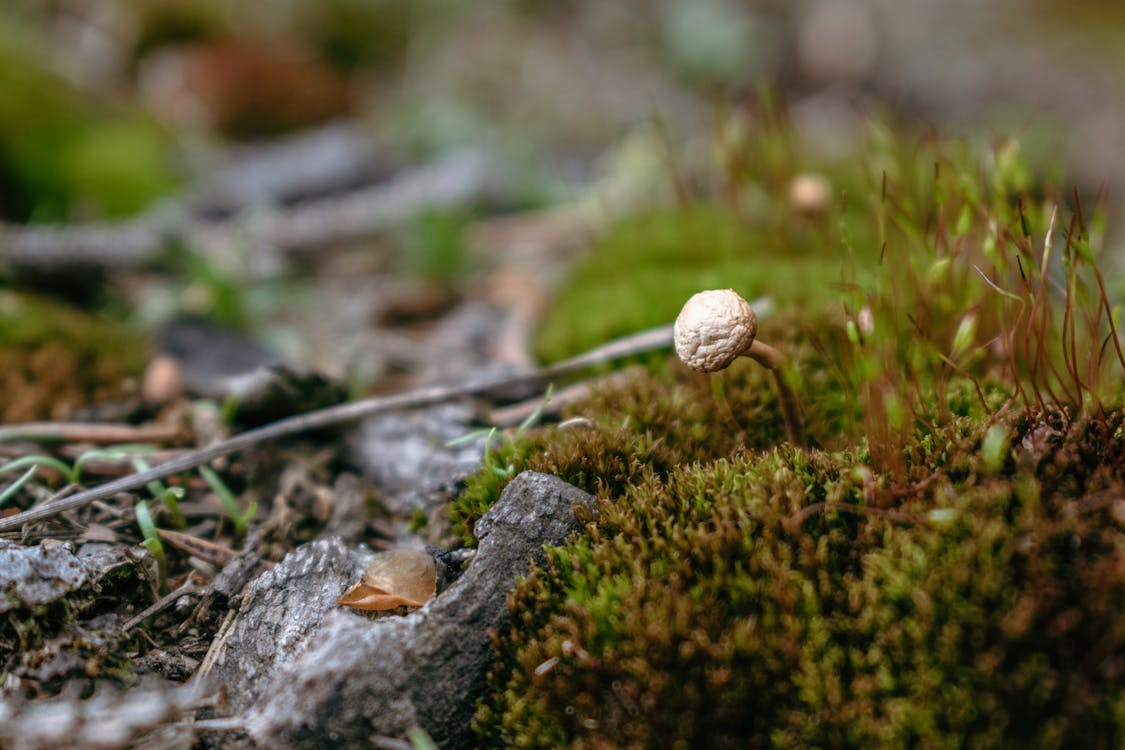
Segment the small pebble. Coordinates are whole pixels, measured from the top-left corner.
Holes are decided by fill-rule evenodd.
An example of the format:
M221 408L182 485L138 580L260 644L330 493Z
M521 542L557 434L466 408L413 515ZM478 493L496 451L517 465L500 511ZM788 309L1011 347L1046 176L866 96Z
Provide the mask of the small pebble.
M800 214L810 218L820 217L827 213L832 195L832 187L827 178L822 175L813 173L804 173L795 176L790 182L788 195L790 206Z
M157 406L170 403L180 398L184 393L184 386L181 368L177 360L167 354L159 354L151 360L144 375L141 391L143 401L150 406Z

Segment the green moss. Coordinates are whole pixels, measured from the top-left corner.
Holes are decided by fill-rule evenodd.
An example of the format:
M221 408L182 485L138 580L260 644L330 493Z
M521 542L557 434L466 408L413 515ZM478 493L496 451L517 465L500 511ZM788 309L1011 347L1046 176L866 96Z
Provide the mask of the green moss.
M20 221L52 221L117 217L134 213L177 186L170 155L171 137L138 112L111 109L78 93L42 65L35 43L36 32L12 18L0 19L0 217Z
M769 294L781 307L808 297L824 299L840 278L841 261L827 261L817 233L801 232L799 244L787 244L795 237L793 232L753 229L738 214L719 206L698 205L632 217L621 222L590 249L552 305L536 336L536 355L548 362L571 356L613 338L672 321L684 300L702 288L733 287L748 299Z
M592 425L567 429L549 427L528 432L525 439L505 441L495 453L496 464L554 474L589 492L605 496L617 496L642 479L665 477L678 466L717 459L741 448L765 449L784 440L785 432L770 373L748 360L741 360L715 377L693 372L671 359L657 372L640 372L627 386L602 389L569 415L588 417ZM846 413L847 405L835 398L814 399L812 394L831 390L833 376L815 345L819 336L843 336L838 321L820 315L797 325L792 315L782 315L763 323L762 333L798 355L805 366L797 390L810 406L804 414L811 440L816 444L838 443L856 421L855 415ZM487 470L473 475L451 508L455 531L468 543L473 544L472 525L496 499L509 479Z
M495 691L477 716L486 746L562 747L923 746L1110 746L1125 728L1112 717L1125 694L1118 670L1125 668L1125 636L1114 628L1125 579L1118 562L1125 551L1125 532L1108 520L1107 508L1075 516L1083 500L1055 497L1050 481L1030 475L1004 482L973 474L958 483L933 486L899 503L898 512L916 514L917 522L903 524L835 509L814 514L796 528L793 514L817 502L863 504L866 490L855 453L808 453L787 449L764 452L748 451L638 481L616 500L602 499L599 520L588 535L550 553L550 566L534 573L515 593L511 635L501 643L501 662L493 674ZM1105 482L1121 484L1124 449L1105 455L1106 474L1085 489L1090 499ZM925 523L925 511L936 503L952 508L953 523Z
M735 199L728 204L675 209L629 220L605 237L570 278L540 336L540 353L549 360L625 332L668 322L688 295L702 287L734 287L749 297L767 290L782 311L763 323L760 338L788 353L811 437L810 450L782 446L784 434L768 374L746 360L711 378L672 365L600 394L570 412L590 419L591 428L539 430L508 446L503 462L558 475L599 496L599 513L571 543L548 551L549 564L519 585L511 601L511 628L498 639L498 660L475 724L485 747L1118 747L1125 733L1125 636L1117 624L1125 591L1125 537L1120 496L1125 489L1125 384L1105 320L1108 307L1093 265L1105 228L1095 208L1058 215L1049 252L1043 251L1055 203L1030 197L1031 174L1014 142L1001 142L983 155L968 145L935 141L909 146L876 126L868 155L832 175L851 195L827 223L795 221L771 198L799 165L782 137L754 152L750 168L724 172ZM498 495L503 479L473 477L454 510L463 535Z
M59 165L72 208L83 214L101 217L123 217L139 212L159 196L169 194L177 185L171 166L171 142L168 135L153 123L138 117L114 118L105 117L74 133L68 140Z

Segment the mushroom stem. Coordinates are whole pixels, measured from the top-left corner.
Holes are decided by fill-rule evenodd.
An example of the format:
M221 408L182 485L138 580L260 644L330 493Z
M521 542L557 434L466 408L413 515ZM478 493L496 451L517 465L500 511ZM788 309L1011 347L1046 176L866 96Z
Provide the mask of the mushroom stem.
M786 357L778 350L755 339L749 348L740 354L758 362L768 369L776 371L781 369L785 365L787 361Z
M803 421L796 396L785 381L782 369L786 362L786 357L778 350L755 339L749 348L741 355L755 360L773 373L778 390L779 402L789 442L798 447L804 447L806 443Z

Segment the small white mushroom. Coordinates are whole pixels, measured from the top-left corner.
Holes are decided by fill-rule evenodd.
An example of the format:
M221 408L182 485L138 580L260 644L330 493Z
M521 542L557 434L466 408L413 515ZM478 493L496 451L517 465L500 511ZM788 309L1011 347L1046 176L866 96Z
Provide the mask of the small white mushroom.
M704 372L715 372L727 367L753 344L757 333L757 318L748 302L732 289L703 291L695 294L685 303L674 324L674 342L677 355L690 368Z
M739 356L750 357L772 371L778 387L780 404L790 442L799 445L804 444L804 429L796 399L782 376L781 369L787 361L781 352L757 340L757 319L749 303L732 289L699 291L685 303L673 326L674 344L678 356L688 367L703 372L712 373L726 368Z
M789 183L788 198L790 206L798 213L809 218L823 217L828 211L832 198L832 187L827 178L820 174L812 173L803 173L795 176Z

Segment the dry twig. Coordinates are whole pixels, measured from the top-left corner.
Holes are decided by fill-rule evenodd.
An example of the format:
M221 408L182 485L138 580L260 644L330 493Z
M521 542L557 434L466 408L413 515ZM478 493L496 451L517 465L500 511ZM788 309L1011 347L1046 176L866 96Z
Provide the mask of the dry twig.
M659 327L621 338L577 356L543 368L516 375L503 376L462 385L428 387L390 396L378 396L293 416L240 434L153 467L0 520L0 532L12 531L23 526L122 492L141 487L152 481L169 477L263 442L340 424L395 410L423 407L458 398L522 386L537 385L604 363L672 346L671 325Z

